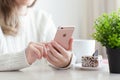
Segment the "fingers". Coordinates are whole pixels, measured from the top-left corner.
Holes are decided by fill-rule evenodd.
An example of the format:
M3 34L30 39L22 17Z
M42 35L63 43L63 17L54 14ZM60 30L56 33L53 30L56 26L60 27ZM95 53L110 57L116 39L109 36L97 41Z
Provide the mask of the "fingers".
M66 57L55 51L56 52L52 52L51 48L48 52L48 54L47 58L46 58L48 62L49 62L53 65L60 68L61 67L62 68L63 67L67 67L69 65L70 61L71 55L67 55L67 57ZM68 54L67 52L66 54ZM54 50L55 50L55 49L54 48ZM58 56L58 54L59 54L59 55ZM56 57L56 55L57 55L57 56ZM61 56L62 56L62 57L61 58Z
M54 48L51 44L48 44L48 46L50 50L52 55L58 59L62 61L63 61L63 56L55 49Z
M48 48L50 49L48 50L48 56L47 56L47 59L50 63L53 64L54 66L56 66L56 67L65 67L66 65L68 65L69 62L70 62L70 56L68 54L66 50L64 50L64 48L61 47L60 45L58 45L57 43L56 44L54 44L54 46L52 45L52 43L51 44L48 44ZM63 53L60 51L59 50L63 50ZM54 42L53 42L54 43Z
M48 51L47 61L53 65L59 67L63 66L61 64L62 62L55 57L54 57L50 51Z
M36 43L32 42L29 44L31 46L35 53L38 57L40 60L42 58L44 51L44 44L40 43Z
M48 52L48 56L51 61L55 63L58 62L58 59L52 55L52 54L49 50Z
M60 53L61 54L64 56L66 56L65 52L66 54L66 50L60 45L56 42L54 41L51 42L51 43L53 47L57 49Z
M29 47L30 47L31 50L32 48L33 54L34 52L36 56L37 54L37 58L40 59L41 57L40 53L41 55L41 53L35 46L31 44Z
M57 42L53 41L50 43L42 43L44 44L40 43L30 43L29 46L31 50L28 52L33 54L31 54L32 59L31 57L30 60L31 58L30 62L33 63L37 58L40 59L43 57L47 59L48 61L49 62L54 65L58 67L63 67L67 65L70 61L70 56L67 51L68 50L65 50L61 45L60 46ZM72 50L72 44L73 40L72 37L69 41L69 50Z
M34 62L37 60L35 59L41 59L43 57L43 53L47 53L45 49L45 45L40 43L35 43L31 42L31 44L30 42L28 46L25 50L25 52L27 60L30 65Z
M53 61L48 55L47 57L47 61L52 64L52 65L57 66L56 63L55 61L54 63L54 59Z
M35 44L34 47L35 45L35 49L36 47L39 52L38 55L39 55L39 59L41 59L43 55L44 49L43 51L43 46L40 46Z

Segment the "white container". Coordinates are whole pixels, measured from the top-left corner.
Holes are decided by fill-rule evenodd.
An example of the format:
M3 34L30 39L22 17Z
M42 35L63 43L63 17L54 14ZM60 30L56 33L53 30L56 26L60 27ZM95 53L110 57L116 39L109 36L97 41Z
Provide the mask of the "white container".
M87 40L75 39L73 42L73 51L77 59L77 63L80 62L81 62L81 57L84 56L92 56L92 55L95 51L95 40Z

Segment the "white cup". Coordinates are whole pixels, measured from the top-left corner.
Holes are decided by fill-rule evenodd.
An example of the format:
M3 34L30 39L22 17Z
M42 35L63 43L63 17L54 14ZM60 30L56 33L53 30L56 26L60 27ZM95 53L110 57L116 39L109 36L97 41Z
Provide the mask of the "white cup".
M84 56L92 56L92 55L95 51L95 40L87 40L75 39L73 42L73 51L77 59L76 63L77 61L77 63L81 62L81 57Z

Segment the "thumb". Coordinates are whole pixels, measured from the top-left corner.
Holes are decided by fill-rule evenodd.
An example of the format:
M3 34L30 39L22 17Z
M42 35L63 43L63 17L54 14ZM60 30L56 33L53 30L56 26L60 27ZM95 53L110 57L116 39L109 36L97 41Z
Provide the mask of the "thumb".
M70 50L72 50L73 42L73 38L70 38L69 42L69 46L68 50L72 51Z
M43 53L43 57L46 58L47 56L47 46L44 46L43 50L44 49Z

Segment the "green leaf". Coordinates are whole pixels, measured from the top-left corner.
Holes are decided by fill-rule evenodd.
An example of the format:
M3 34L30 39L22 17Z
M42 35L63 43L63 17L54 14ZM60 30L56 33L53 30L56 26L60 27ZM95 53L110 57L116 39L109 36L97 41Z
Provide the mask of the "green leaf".
M111 12L110 14L104 13L97 18L94 23L94 27L96 31L92 34L92 37L99 42L104 46L111 48L120 48L120 9L117 11Z

